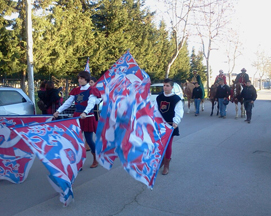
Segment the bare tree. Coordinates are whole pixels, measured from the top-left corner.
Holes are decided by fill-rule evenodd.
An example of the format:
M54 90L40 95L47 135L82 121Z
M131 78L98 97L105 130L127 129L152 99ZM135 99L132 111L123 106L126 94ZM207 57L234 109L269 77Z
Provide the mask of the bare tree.
M271 77L271 65L269 63L267 70L267 75L270 81ZM269 62L270 61L271 64L271 62L271 60L270 58Z
M261 91L262 87L262 82L264 75L269 75L271 70L271 57L267 56L265 52L263 51L257 51L256 54L256 59L252 64L252 66L256 68L256 69L259 74L260 82L259 88Z
M170 20L170 26L172 34L174 38L175 43L175 47L174 52L171 57L168 63L166 72L165 76L167 79L170 72L171 67L178 56L181 49L185 43L188 36L188 28L190 16L195 4L195 0L162 0L166 8L166 13L168 16Z
M207 73L207 86L208 92L210 87L210 56L212 48L213 48L213 44L218 37L218 36L222 36L223 32L222 32L226 25L229 23L230 19L229 13L233 8L230 0L197 0L197 9L194 13L195 20L194 18L196 29L201 41L204 56L206 61Z
M236 59L242 54L241 52L242 48L242 44L239 38L239 36L234 29L229 29L228 33L229 32L226 43L226 51L228 68L228 72L229 84L231 83L231 77L233 72L235 68L236 63Z

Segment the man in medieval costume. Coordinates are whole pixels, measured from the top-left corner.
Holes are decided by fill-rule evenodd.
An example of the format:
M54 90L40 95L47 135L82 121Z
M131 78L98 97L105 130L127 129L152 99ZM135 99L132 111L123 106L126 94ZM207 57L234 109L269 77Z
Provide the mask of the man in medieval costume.
M227 86L226 76L222 73L224 73L223 70L219 70L219 75L216 76L215 83L219 83L219 79L223 79L225 85L226 84Z
M200 87L202 90L202 98L200 99L204 99L205 95L205 92L204 87L202 83L201 77L200 76L197 72L197 70L193 70L192 74L190 78L190 82L194 83L192 84L198 83Z
M240 71L242 72L238 74L235 80L235 84L238 83L240 83L243 87L247 85L245 84L249 81L249 77L247 73L246 74L246 69L244 68Z

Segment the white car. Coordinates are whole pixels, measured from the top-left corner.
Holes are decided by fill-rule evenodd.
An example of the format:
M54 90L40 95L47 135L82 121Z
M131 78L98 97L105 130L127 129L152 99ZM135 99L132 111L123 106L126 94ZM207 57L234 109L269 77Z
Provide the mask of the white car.
M24 92L22 89L15 88L11 87L0 87L0 115L35 115L35 109L34 104L30 99Z
M155 83L157 84L152 84L150 88L151 96L151 101L155 102L156 101L156 97L162 92L163 92L163 83ZM173 90L172 91L181 98L182 101L184 101L183 92L180 86L176 83L174 83L173 88Z

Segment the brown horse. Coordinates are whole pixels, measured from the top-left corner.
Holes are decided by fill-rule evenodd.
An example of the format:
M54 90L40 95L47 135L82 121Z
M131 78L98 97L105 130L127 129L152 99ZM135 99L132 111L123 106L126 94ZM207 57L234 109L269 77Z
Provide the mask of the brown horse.
M218 83L214 83L211 87L210 89L209 96L209 100L211 101L212 105L212 107L210 116L214 115L213 114L214 107L217 102L217 114L216 114L218 117L219 113L219 105L217 101L215 100L216 96L217 88L219 84Z
M187 97L188 107L187 113L190 113L190 107L191 101L193 104L193 100L191 100L192 98L193 88L194 90L195 86L192 82L186 81L186 82L181 84L183 90L184 96L186 96ZM204 111L204 101L202 98L201 105L201 110Z
M245 116L244 102L242 96L241 98L241 93L243 89L242 85L239 83L234 83L231 87L231 101L235 103L236 117L235 117L237 120L238 116L238 103L242 104L241 105L241 118L244 118Z

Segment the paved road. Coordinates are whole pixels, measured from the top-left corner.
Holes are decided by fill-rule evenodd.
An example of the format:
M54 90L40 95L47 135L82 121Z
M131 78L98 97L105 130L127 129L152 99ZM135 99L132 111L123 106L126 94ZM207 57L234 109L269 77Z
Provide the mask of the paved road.
M64 215L123 216L175 216L179 215L190 216L264 216L271 215L271 134L270 130L271 116L271 91L258 91L258 99L253 110L252 124L246 124L242 118L235 120L235 110L232 104L228 105L227 119L221 119L214 116L210 118L210 103L206 102L205 111L196 117L192 114L185 114L184 118L180 125L181 136L174 138L172 160L170 166L170 172L166 177L159 173L153 190L149 190L146 186L136 181L125 172L118 161L114 165L112 170L108 171L101 167L94 169L88 169L91 160L87 159L83 170L77 178L73 187L76 201L68 207L63 208L58 195L50 185L46 177L48 173L40 161L36 160L26 181L18 186L6 181L0 181L0 216L11 215L25 216L44 215Z

